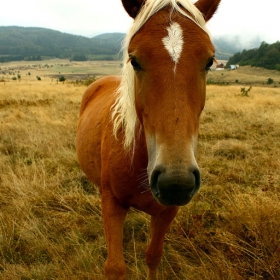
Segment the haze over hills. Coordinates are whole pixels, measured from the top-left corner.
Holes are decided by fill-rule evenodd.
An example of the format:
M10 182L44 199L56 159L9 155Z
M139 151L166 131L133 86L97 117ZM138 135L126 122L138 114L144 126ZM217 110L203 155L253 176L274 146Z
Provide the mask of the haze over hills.
M239 35L225 35L221 36L216 36L213 38L213 42L216 49L216 56L218 59L222 59L227 60L231 57L236 53L244 50L245 49L251 49L258 48L260 45L262 41L259 37L249 37L247 38L243 36Z
M108 33L99 35L92 38L68 34L49 29L32 27L21 27L13 26L3 27L0 27L0 62L11 60L19 60L37 58L41 56L65 58L73 59L74 55L88 59L116 59L120 51L121 43L125 35L122 33ZM243 38L237 36L233 37L229 36L223 36L221 37L214 37L213 41L217 51L216 55L218 59L227 59L234 54L241 51L246 48L255 48L259 46L261 42L261 40L257 38L249 42L244 42Z

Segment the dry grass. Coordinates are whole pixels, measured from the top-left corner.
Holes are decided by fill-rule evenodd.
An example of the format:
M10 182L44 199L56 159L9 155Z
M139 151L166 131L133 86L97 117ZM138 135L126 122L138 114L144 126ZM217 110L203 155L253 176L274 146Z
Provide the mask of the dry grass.
M106 256L106 247L102 224L99 195L80 170L76 160L74 143L79 106L85 87L66 84L51 84L51 79L39 82L28 81L0 83L0 225L0 279L23 280L42 279L103 279L103 267ZM166 238L164 257L159 271L160 279L233 279L280 279L280 273L280 122L280 89L253 87L249 97L241 97L239 86L222 87L209 86L206 106L201 122L198 152L203 181L202 188L191 203L181 209ZM125 226L124 253L128 268L128 279L145 280L146 270L144 254L149 238L149 216L133 210L129 214Z

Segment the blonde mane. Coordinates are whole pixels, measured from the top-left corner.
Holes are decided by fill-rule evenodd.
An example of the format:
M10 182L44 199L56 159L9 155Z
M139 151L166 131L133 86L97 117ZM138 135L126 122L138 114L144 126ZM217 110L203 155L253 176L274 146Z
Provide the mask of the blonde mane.
M123 58L122 79L119 87L116 92L117 96L116 102L112 107L113 132L116 138L119 129L122 128L124 132L124 145L125 149L129 149L133 145L134 147L135 137L135 130L139 122L137 118L135 107L134 84L134 70L129 62L128 47L132 38L140 29L151 16L169 4L172 8L172 11L177 11L194 22L207 33L209 34L206 27L206 23L202 14L196 7L191 0L146 0L146 1L140 12L135 19L123 43ZM188 15L182 8L182 7L190 13Z

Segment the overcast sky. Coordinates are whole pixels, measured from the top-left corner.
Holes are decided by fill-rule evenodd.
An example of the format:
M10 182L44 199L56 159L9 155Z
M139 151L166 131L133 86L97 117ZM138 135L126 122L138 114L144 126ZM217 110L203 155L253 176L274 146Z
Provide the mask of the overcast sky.
M0 26L44 27L67 33L91 37L102 33L115 32L122 32L126 33L132 21L123 9L121 0L10 0L1 0ZM236 35L241 35L244 40L253 37L260 37L261 41L265 41L269 43L280 41L280 26L279 22L280 14L280 0L222 0L218 12L208 24L210 31L213 35L223 35L227 34Z

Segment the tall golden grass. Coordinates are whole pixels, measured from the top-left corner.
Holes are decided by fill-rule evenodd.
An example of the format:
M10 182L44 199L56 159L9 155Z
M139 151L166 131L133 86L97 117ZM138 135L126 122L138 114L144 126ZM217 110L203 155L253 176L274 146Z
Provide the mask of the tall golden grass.
M42 279L103 279L103 267L106 256L106 247L102 223L99 194L82 173L76 159L74 142L80 101L86 87L67 84L54 84L44 80L40 82L0 82L0 279L23 280ZM280 88L253 87L248 97L241 96L239 86L208 86L206 106L201 120L198 159L202 174L202 187L191 203L181 209L166 237L163 260L159 270L159 279L233 279L280 279L280 107ZM124 231L124 253L128 269L128 279L145 279L147 269L144 260L144 253L149 240L149 216L131 209L126 221Z

